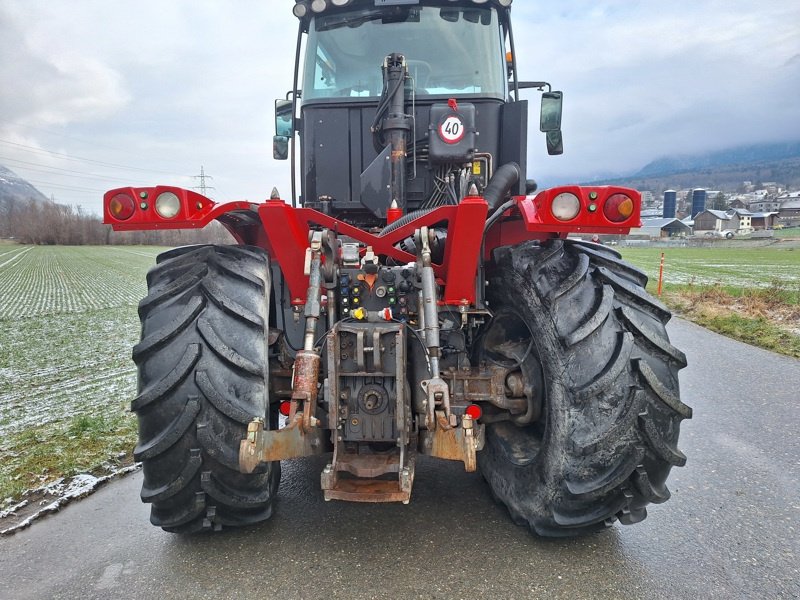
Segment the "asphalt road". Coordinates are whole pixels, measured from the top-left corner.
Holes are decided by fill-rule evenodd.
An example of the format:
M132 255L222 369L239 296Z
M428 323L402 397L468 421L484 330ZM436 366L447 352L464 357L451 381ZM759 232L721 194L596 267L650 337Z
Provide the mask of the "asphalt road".
M621 598L800 598L800 417L800 362L737 343L685 322L675 320L670 329L673 342L686 351L691 365L682 372L682 397L694 407L694 420L684 422L681 447L690 459L685 468L672 470L670 502L650 508L648 520L632 527L619 526L585 539L555 541L538 539L511 522L503 508L493 503L479 475L467 474L456 464L421 461L411 505L357 505L322 501L318 481L324 460L307 460L286 466L274 518L261 526L210 536L181 537L165 533L147 524L149 507L137 500L142 474L130 476L13 536L0 539L0 599L9 600L27 598L249 598L528 598L612 599Z

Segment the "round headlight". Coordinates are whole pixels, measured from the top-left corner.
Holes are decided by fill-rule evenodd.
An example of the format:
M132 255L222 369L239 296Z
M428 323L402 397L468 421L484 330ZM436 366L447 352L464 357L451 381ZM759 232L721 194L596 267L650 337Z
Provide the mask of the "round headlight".
M169 219L173 218L180 212L180 200L173 192L163 192L156 198L155 205L155 210L162 218Z
M132 216L135 210L135 202L129 195L120 193L115 195L111 200L109 204L109 211L113 217L119 220L127 220Z
M348 5L352 0L331 0L332 4L335 6L340 7Z
M313 0L311 4L311 10L316 13L320 13L324 12L327 7L327 3L326 0Z
M302 18L306 15L308 10L306 5L301 3L297 3L293 8L293 14L298 18Z
M500 5L504 7L509 7L512 3L513 0L498 0Z
M564 221L568 221L576 217L580 210L580 201L576 195L568 192L564 192L556 196L552 202L551 209L554 216L559 220Z

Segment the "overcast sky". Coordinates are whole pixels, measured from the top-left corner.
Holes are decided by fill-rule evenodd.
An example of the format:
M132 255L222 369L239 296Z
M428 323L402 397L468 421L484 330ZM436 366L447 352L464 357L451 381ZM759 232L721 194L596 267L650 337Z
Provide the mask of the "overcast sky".
M291 14L292 0L243 0L231 1L162 0L0 0L0 162L60 201L99 213L103 191L118 186L168 184L196 187L201 164L213 178L215 200L264 200L274 185L289 197L288 163L272 160L273 101L290 90L297 22ZM552 182L572 182L600 174L628 173L663 155L701 152L745 144L800 139L800 8L798 0L700 0L646 1L515 0L514 10L518 60L522 79L546 80L565 92L564 156L547 157L541 133L530 131L529 176ZM539 94L526 91L534 106Z

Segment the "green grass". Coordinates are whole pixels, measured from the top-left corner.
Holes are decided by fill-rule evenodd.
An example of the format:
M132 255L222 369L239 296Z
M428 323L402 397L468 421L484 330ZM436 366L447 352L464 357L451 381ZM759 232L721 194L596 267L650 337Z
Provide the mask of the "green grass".
M661 254L665 255L664 285L662 298L671 308L685 317L707 328L741 341L800 359L800 249L769 246L758 248L724 247L698 248L622 248L623 257L646 272L651 279L647 290L656 294Z
M0 246L0 501L64 476L100 470L105 463L129 462L136 437L134 416L127 410L136 390L136 370L129 353L139 337L138 300L146 294L145 274L162 248L134 247L58 247Z
M25 490L31 490L58 479L82 473L105 474L111 469L131 462L131 450L136 439L136 420L132 414L120 411L116 415L106 416L79 415L60 422L33 426L9 435L0 448L0 502L7 498L19 499Z
M621 248L621 252L626 260L644 270L650 277L652 283L657 283L661 253L665 254L664 282L666 286L705 285L720 285L733 291L754 288L768 288L776 285L795 293L800 290L800 249L789 248L783 249L769 246L756 248L725 247L673 248Z
M774 237L779 239L796 238L800 238L800 227L791 227L793 228L777 229L774 232Z

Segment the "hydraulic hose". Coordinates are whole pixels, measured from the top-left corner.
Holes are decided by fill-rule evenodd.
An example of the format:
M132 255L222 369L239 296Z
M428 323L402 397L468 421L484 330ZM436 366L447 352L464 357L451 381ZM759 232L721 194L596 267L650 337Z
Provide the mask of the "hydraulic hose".
M485 200L489 206L489 210L493 211L499 207L505 197L514 185L519 182L521 175L521 170L518 164L514 162L510 162L503 165L495 172L485 190L483 195Z

